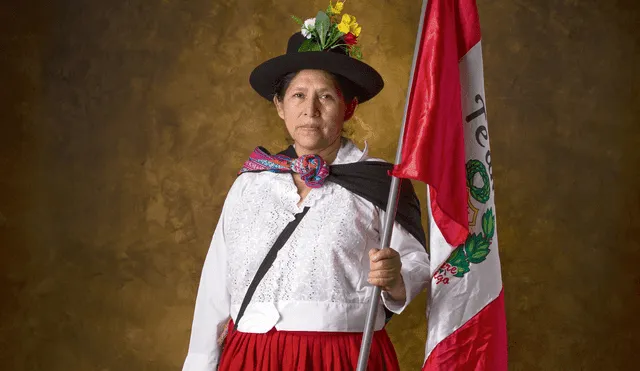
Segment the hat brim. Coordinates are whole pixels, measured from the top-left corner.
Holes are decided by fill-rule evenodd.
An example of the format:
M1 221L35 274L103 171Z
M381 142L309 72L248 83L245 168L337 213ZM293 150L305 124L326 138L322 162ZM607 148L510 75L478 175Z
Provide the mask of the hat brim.
M279 56L266 61L255 68L250 75L250 83L254 90L266 99L273 100L275 82L284 75L306 69L313 69L322 70L345 77L355 84L359 90L356 94L360 103L368 101L380 92L384 86L383 79L377 71L367 64L346 55L332 52L322 51L318 52L310 52L290 53Z

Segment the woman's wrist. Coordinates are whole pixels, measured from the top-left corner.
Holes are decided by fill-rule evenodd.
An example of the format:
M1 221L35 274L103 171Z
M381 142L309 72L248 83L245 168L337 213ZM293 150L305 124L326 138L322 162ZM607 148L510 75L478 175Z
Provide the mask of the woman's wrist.
M400 273L400 276L395 286L389 290L385 291L387 294L393 301L402 302L406 301L406 289L402 275Z

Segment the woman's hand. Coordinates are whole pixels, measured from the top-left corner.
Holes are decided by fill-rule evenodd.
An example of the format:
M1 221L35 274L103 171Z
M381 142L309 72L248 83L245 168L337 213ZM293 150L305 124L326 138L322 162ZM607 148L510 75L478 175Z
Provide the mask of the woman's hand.
M377 286L388 293L394 301L406 301L406 292L404 282L401 273L402 263L398 252L390 248L379 249L373 249L369 251L370 265L370 271L368 281L372 285Z

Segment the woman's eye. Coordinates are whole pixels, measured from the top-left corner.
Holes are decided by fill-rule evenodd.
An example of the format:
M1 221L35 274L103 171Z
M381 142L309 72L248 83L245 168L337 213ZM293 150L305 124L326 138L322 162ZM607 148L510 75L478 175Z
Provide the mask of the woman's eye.
M325 94L321 96L323 97L321 98L326 99L333 99L333 96L329 94Z
M297 98L304 98L304 94L300 93L295 93L293 96Z

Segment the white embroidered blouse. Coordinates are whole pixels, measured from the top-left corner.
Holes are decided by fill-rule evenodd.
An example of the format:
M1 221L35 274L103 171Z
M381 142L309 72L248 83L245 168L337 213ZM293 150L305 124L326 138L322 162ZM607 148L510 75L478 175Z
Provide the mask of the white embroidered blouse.
M189 349L182 371L208 371L217 368L220 350L217 341L229 317L235 320L246 291L260 264L277 237L294 216L309 205L310 209L278 254L275 261L260 283L237 328L240 332L265 333L271 329L297 331L363 332L373 286L367 282L369 270L368 250L379 248L384 212L366 200L335 184L327 182L320 188L312 189L298 207L299 196L291 174L263 172L241 174L229 191L204 264L196 302ZM379 331L386 321L382 304L395 313L400 313L413 298L426 287L429 276L429 259L424 247L397 222L394 226L390 247L399 252L402 263L401 272L407 292L406 302L395 302L383 292L375 327ZM333 165L372 160L351 141L344 139Z

